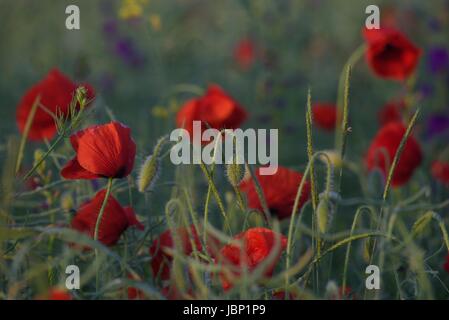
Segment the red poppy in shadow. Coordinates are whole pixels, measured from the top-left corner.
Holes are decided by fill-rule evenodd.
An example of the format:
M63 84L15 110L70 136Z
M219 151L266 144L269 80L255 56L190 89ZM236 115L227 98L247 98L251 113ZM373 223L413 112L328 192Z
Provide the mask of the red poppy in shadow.
M338 109L334 104L330 103L316 103L312 106L313 122L316 126L320 128L328 131L332 131L335 129L337 121L337 113Z
M228 244L221 249L218 257L218 261L228 268L234 277L241 276L242 268L246 268L249 273L253 271L272 254L274 254L274 259L266 267L263 273L267 277L271 276L278 261L287 244L287 238L268 229L264 228L252 228L235 236L232 240L241 241L241 244L235 243ZM233 287L232 279L223 271L220 275L223 288L227 290ZM277 250L273 253L272 250Z
M447 186L449 186L449 163L441 161L435 160L437 161L433 161L431 168L431 172L434 179Z
M392 101L385 104L379 112L378 115L379 125L384 126L392 122L402 122L402 113L404 110L406 106L405 105L405 101L402 100L398 101Z
M234 55L234 59L240 68L245 71L251 68L255 61L256 57L256 48L252 40L246 38L239 41L235 47L233 55Z
M365 54L366 59L368 64L376 75L383 78L397 80L401 81L407 79L414 71L419 61L421 50L414 45L407 37L397 30L392 28L382 28L380 29L364 29L364 36L368 47Z
M406 129L401 122L393 122L381 128L373 140L365 157L365 164L368 170L372 170L377 168L381 170L386 179L391 165L401 141L404 136ZM422 158L422 154L420 146L414 137L410 135L405 144L395 170L392 177L391 185L394 187L398 187L404 185L409 181L417 167L421 164Z
M112 246L116 244L124 231L129 227L134 226L143 231L144 226L139 222L132 208L128 207L123 208L117 200L110 194L99 226L98 241L107 246ZM81 206L71 223L71 227L78 231L86 234L93 238L94 236L97 219L106 194L106 190L102 190L97 193L93 199Z
M57 288L50 288L48 292L46 294L38 296L35 300L73 300L73 298L71 294L66 290Z
M154 240L152 245L150 248L150 255L152 256L151 265L154 277L160 276L161 280L169 280L171 268L173 258L171 254L167 249L174 250L175 246L175 240L172 236L171 230L169 229L160 234L158 238ZM189 229L181 227L176 229L176 234L179 240L182 252L186 255L190 255L194 250L201 251L202 247L198 234L193 225ZM195 246L195 249L192 245L192 241Z
M27 137L32 140L40 140L53 138L57 131L53 115L60 115L69 116L69 106L77 87L82 86L86 88L88 101L92 100L95 95L93 87L87 83L83 84L76 84L63 74L57 69L52 69L46 76L46 77L28 89L21 99L17 107L16 114L16 121L20 132L23 133L29 115L33 105L38 97L40 105L37 109Z
M260 175L260 168L256 170L255 175L259 182L269 209L271 213L281 219L287 218L291 215L296 195L303 176L302 174L286 168L279 166L277 172L272 175ZM242 181L239 187L247 196L249 207L263 212L263 208L258 196L254 183L250 177ZM303 188L298 207L298 212L310 196L310 185L308 181L306 181Z
M193 121L201 121L201 130L207 129L208 127L220 130L221 129L234 129L239 127L247 119L247 114L240 104L231 97L221 88L217 85L210 85L206 92L203 96L189 100L183 105L177 115L176 120L177 126L180 128L185 128L189 133L191 138L193 139Z

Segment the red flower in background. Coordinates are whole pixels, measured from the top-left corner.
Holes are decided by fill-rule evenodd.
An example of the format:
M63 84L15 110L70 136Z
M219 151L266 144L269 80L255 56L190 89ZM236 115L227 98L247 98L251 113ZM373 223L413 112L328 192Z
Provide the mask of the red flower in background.
M246 70L248 70L254 64L256 57L256 48L253 42L249 39L243 39L239 41L234 49L234 58L237 63L241 69Z
M173 259L172 255L166 250L169 249L173 250L175 247L175 241L172 236L171 230L169 229L164 232L155 240L150 248L150 255L152 256L151 265L154 277L160 276L162 280L168 280L170 277L171 264ZM190 255L194 250L191 239L193 241L197 251L202 251L202 246L199 237L193 225L189 229L180 227L176 229L176 233L179 239L182 251L185 255Z
M383 107L379 112L378 115L379 122L381 126L384 126L392 122L402 122L402 112L405 108L405 102L402 100L398 101L393 101L386 104Z
M399 80L401 81L407 79L414 71L418 63L420 55L420 49L408 40L402 33L395 29L391 28L382 28L380 29L364 29L364 36L368 46L365 57L368 63L376 75L388 79Z
M30 130L27 137L32 140L40 140L53 138L57 131L54 119L51 114L57 113L68 116L69 106L78 84L74 83L57 69L53 69L48 73L46 77L28 89L21 99L17 107L16 116L16 121L20 132L23 133L30 111L38 96L40 104L46 108L39 107L37 108ZM93 99L95 94L93 88L88 84L79 84L86 88L88 97L86 98L89 100Z
M271 213L275 215L280 219L288 218L291 215L297 191L303 177L302 174L286 168L279 166L277 172L272 175L260 175L260 168L256 170L255 175L257 178L263 191L268 207ZM240 187L241 191L246 193L248 200L248 205L250 208L258 210L262 212L263 209L256 191L254 183L250 177L241 182ZM309 199L310 193L310 185L308 180L304 185L300 199L298 208L298 212L304 204Z
M202 130L206 128L206 122L211 128L220 129L233 129L237 128L247 119L247 112L242 108L238 102L228 95L217 85L211 85L203 96L189 100L182 107L178 113L176 119L177 126L181 128L185 128L193 139L193 121L202 121Z
M43 295L37 297L36 300L73 300L73 298L71 294L67 292L67 290L56 288L50 288L47 294Z
M107 178L122 178L128 176L131 172L133 168L136 151L136 146L131 136L131 129L118 122L114 121L104 125L93 126L71 135L70 140L73 148L76 152L76 156L65 165L61 172L62 176L67 179L84 179Z
M387 177L389 169L402 139L406 131L406 129L402 123L398 122L394 122L387 125L380 129L376 136L374 138L365 157L365 164L369 171L378 168L382 171L385 177ZM413 136L410 136L405 144L400 158L392 178L392 186L397 187L402 185L408 182L417 167L421 164L422 158L422 154L420 146Z
M316 125L320 128L326 130L331 131L335 129L337 120L337 108L334 104L328 103L315 103L312 107L313 120Z
M242 267L246 267L250 273L254 271L270 254L274 249L278 248L272 263L265 268L264 275L268 277L272 275L274 269L282 253L285 249L287 244L287 238L281 234L277 234L271 230L264 228L252 228L235 236L234 240L242 240L242 246L235 244L229 244L223 247L220 251L218 259L224 266L228 266L232 274L237 277L240 275ZM221 278L223 288L226 290L230 289L233 285L230 279L226 275L224 271L220 276Z
M445 271L449 273L449 253L446 257L446 261L444 265L444 267Z
M129 227L134 226L143 231L144 226L138 221L134 212L131 207L127 207L123 208L115 198L111 195L110 195L107 202L102 219L99 227L98 240L107 246L112 246L116 244L122 233ZM100 190L92 200L81 206L71 223L71 227L78 231L86 234L93 238L97 219L106 194L106 190Z
M431 168L431 172L433 177L438 181L447 186L449 186L449 163L436 160L437 161L433 161Z

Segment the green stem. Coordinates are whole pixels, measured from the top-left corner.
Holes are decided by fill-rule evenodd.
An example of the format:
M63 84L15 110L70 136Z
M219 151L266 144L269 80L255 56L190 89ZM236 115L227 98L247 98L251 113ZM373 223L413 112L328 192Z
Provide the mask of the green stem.
M35 115L35 114L40 103L40 96L38 96L35 100L28 115L23 132L20 143L18 153L17 160L16 158L15 173L17 174L20 168L21 163L23 158L24 151L28 135L32 125Z
M109 178L108 181L106 192L104 199L99 212L95 226L94 233L94 240L98 242L99 232L100 226L102 218L104 214L105 210L112 188L113 182L113 178ZM98 265L97 264L96 281L96 288L98 292L99 286L99 275L100 269ZM98 259L98 251L99 250L95 249L95 255L97 261Z

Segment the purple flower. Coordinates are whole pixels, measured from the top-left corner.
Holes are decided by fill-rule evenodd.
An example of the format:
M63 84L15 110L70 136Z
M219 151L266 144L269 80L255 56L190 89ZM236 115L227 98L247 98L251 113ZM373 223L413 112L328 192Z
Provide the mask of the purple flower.
M123 38L118 40L115 44L115 51L118 56L123 60L123 62L133 67L137 67L141 66L144 62L144 58L141 54L137 49L134 43L131 39Z
M103 31L106 36L107 37L111 39L115 38L118 34L118 30L117 21L115 20L110 19L110 20L105 21L103 25Z
M428 98L432 96L434 92L434 89L432 85L428 83L424 83L419 86L418 90L422 98Z
M426 136L429 139L435 138L434 137L445 133L449 133L448 128L449 130L449 115L445 114L435 114L430 116L427 120L427 123Z
M448 70L449 66L449 54L446 48L442 47L434 47L429 50L428 57L428 66L429 70L433 73L437 73Z

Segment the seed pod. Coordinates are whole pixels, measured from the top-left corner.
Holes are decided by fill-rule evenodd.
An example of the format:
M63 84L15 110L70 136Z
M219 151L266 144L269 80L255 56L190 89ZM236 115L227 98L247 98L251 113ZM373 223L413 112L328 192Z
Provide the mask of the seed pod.
M163 144L165 143L166 137L162 137L164 138L159 139L155 147L154 146L153 154L149 155L145 160L140 170L137 182L138 191L143 193L144 192L152 189L160 174L161 167L160 154Z
M226 165L226 175L228 180L233 187L238 187L242 180L244 179L245 175L245 165L243 164L238 164L236 160L231 163Z
M329 224L331 216L331 212L332 208L330 207L330 203L327 197L326 196L322 196L319 201L318 206L316 210L317 214L317 221L320 232L324 234L328 229Z

